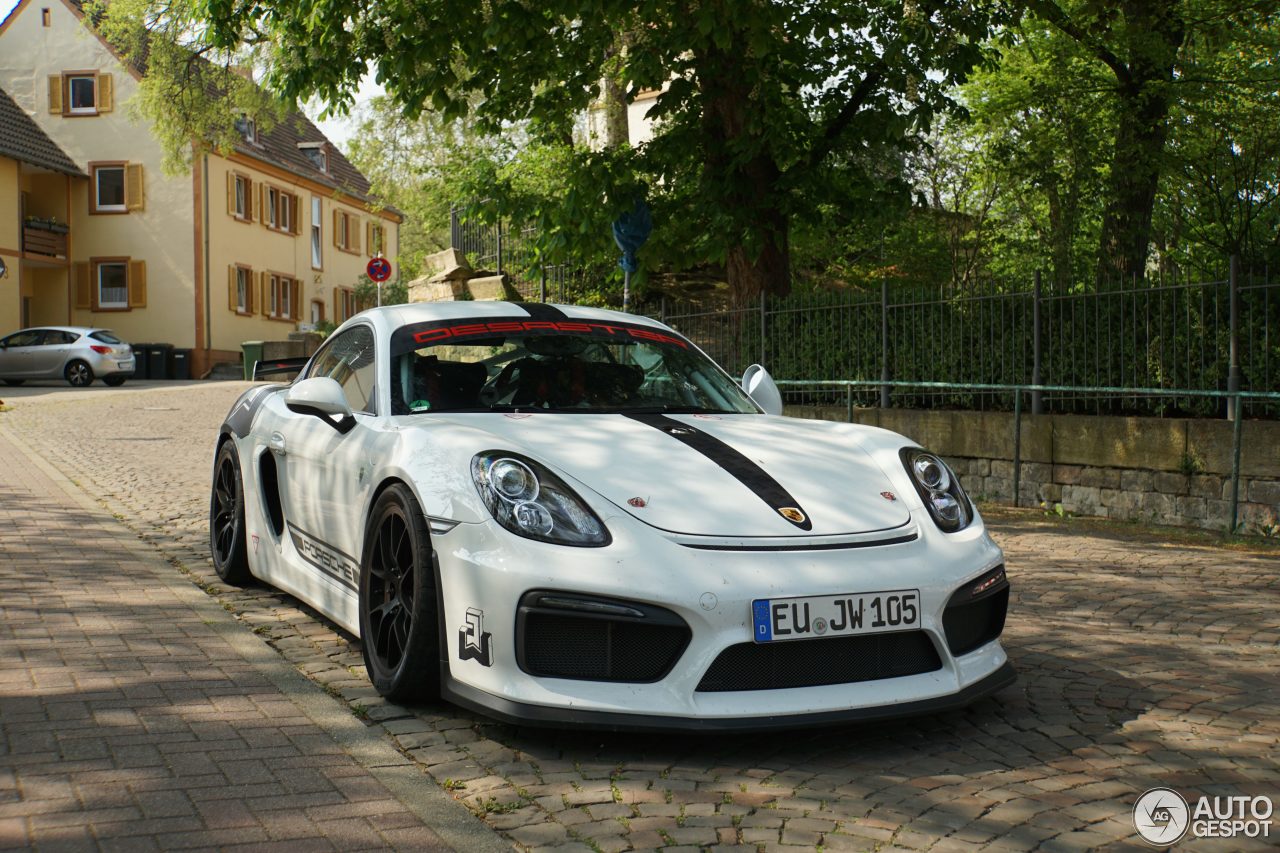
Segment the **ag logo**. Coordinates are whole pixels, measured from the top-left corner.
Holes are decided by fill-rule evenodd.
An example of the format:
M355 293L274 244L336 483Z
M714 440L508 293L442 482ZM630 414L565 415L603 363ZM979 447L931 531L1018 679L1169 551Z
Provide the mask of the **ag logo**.
M491 650L491 634L483 631L483 611L475 608L468 608L466 612L466 623L458 630L459 656L460 660L464 661L474 659L482 665L487 667L492 665Z
M1136 801L1133 812L1133 822L1140 836L1149 843L1161 846L1169 846L1178 842L1188 830L1190 812L1186 800L1179 794L1171 789L1162 787L1148 790Z
M795 507L782 507L777 510L780 515L792 522L798 524L803 524L806 520L805 514L799 509Z

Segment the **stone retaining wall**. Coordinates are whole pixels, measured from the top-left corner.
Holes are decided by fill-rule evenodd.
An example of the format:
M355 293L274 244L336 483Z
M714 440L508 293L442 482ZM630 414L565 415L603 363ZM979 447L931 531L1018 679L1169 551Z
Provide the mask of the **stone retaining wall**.
M1141 418L1065 415L1022 416L1019 504L1078 514L1226 531L1231 520L1232 423L1220 420ZM974 497L1012 503L1013 483L1013 417L1011 413L854 409L853 421L901 432L947 459ZM1238 517L1244 533L1277 535L1280 522L1280 423L1265 421L1243 422ZM846 421L845 408L788 407L787 415Z

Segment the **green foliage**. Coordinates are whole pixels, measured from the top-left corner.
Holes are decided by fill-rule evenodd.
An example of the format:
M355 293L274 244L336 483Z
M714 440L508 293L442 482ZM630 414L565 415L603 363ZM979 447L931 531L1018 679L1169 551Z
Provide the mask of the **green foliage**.
M440 0L411 4L336 5L323 0L201 0L210 43L225 50L247 42L266 48L269 83L286 98L316 96L341 112L364 75L372 69L392 100L410 119L430 111L448 120L466 118L496 137L517 126L529 137L519 156L473 162L471 185L487 189L474 203L506 208L547 235L536 251L547 260L608 245L607 225L647 187L658 228L643 260L682 269L707 265L724 266L736 291L788 290L787 259L791 222L811 218L820 204L847 205L849 180L832 178L839 167L863 186L883 183L883 175L867 166L907 148L949 102L947 91L985 58L984 38L1002 9L995 1L904 3L899 0L832 0L812 4L657 1L646 3L551 0L547 2ZM583 143L579 125L598 97L604 77L627 81L629 97L647 89L661 90L650 110L654 137L642 146L601 149Z

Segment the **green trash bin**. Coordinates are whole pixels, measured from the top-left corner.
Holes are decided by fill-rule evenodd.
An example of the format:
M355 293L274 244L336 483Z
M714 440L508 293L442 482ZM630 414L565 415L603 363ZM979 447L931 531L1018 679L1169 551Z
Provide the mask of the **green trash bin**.
M252 380L255 366L258 362L262 360L264 345L264 341L246 341L241 344L243 354L244 380Z

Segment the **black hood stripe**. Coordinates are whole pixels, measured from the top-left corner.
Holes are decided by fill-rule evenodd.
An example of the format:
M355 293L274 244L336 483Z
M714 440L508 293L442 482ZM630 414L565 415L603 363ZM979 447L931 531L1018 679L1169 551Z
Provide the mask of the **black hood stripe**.
M534 320L557 321L563 321L568 319L567 315L557 307L553 305L542 303L520 303L520 307L524 309Z
M728 444L696 427L661 414L625 413L627 417L666 433L718 465L755 494L783 518L801 530L810 531L813 526L808 514L782 486L757 464ZM798 521L783 514L784 509L798 510L804 520Z

